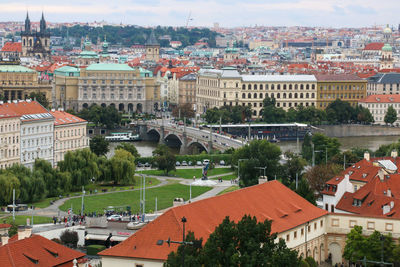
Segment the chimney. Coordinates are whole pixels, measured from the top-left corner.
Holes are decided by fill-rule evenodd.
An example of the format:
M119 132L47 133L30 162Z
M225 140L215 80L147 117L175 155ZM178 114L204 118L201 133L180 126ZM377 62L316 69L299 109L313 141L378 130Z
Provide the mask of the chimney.
M52 107L51 112L55 112L56 111L54 107L53 109Z
M392 150L391 153L391 157L396 158L397 158L398 154L397 150Z
M8 244L9 237L7 233L6 233L2 235L1 238L1 245L3 246L7 244Z
M370 154L367 150L364 154L364 159L367 159L365 160L370 161Z
M31 228L29 227L25 227L24 225L20 225L19 227L18 225L18 240L23 240L21 239L29 238L31 234Z
M379 168L378 175L381 181L384 181L384 172L382 168L380 170Z
M268 182L267 176L260 176L258 180L258 184L262 184Z
M4 101L0 101L1 106L3 103L4 105Z
M392 197L391 190L389 187L387 190L387 195L388 197Z

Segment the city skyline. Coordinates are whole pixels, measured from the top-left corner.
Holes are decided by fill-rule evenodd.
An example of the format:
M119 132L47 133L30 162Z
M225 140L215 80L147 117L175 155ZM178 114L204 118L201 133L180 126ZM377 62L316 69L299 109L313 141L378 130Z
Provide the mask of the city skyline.
M39 21L42 10L45 14L46 20L50 22L82 22L105 21L112 23L132 24L143 26L185 26L190 15L189 26L202 26L211 27L215 21L222 27L255 26L310 26L337 27L360 27L389 24L397 28L399 21L394 11L400 7L400 2L393 0L388 0L379 5L372 1L355 0L350 3L342 0L338 1L332 0L321 1L313 0L286 0L282 1L266 0L253 0L245 3L237 0L210 0L206 1L194 0L190 1L184 0L132 0L128 1L116 0L111 3L104 0L92 1L84 0L80 1L72 0L67 2L55 0L32 1L28 0L18 1L3 0L0 4L0 8L3 12L2 21L23 21L28 10L32 21Z

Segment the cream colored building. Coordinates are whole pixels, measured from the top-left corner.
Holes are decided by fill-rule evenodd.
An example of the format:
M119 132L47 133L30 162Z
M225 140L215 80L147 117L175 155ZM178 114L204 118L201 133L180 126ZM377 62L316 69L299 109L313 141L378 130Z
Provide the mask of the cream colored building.
M80 69L72 67L63 67L55 71L55 92L54 97L58 107L69 109L79 110L90 107L93 104L104 106L113 106L118 110L122 112L153 112L155 106L159 106L160 98L160 85L153 76L151 71L140 68L132 68L124 64L100 63L91 65L86 68Z
M87 131L87 121L68 113L61 110L56 111L52 109L51 113L55 119L54 122L54 165L56 166L58 162L63 160L65 155L69 151L73 151L86 148L89 146L89 139L86 135Z
M221 70L209 69L201 69L198 76L196 97L198 106L197 112L201 114L205 113L207 109L216 107L241 105L246 106L250 105L253 111L253 118L261 117L262 105L265 97L275 98L277 107L281 107L285 110L296 107L300 105L307 106L316 106L316 95L317 81L314 75L241 75L236 69L230 68L225 68Z
M5 168L10 167L14 164L20 163L20 117L14 112L3 105L0 105L0 160L0 168Z

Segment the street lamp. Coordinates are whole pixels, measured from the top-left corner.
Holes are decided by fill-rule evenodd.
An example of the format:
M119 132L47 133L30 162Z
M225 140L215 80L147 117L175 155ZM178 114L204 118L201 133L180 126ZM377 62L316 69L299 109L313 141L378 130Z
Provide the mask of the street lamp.
M181 221L183 225L183 231L182 235L183 235L182 241L172 241L169 236L168 240L158 240L156 244L160 246L163 245L164 242L168 244L169 247L172 244L170 243L184 245L184 246L189 245L193 245L193 247L197 248L201 248L201 241L198 241L196 240L192 242L188 241L185 241L185 225L187 221L186 217L182 217L181 220ZM182 252L182 267L186 266L185 265L185 249L183 249Z
M264 179L266 176L266 171L267 167L256 167L254 168L258 169L262 170L260 169L264 170Z

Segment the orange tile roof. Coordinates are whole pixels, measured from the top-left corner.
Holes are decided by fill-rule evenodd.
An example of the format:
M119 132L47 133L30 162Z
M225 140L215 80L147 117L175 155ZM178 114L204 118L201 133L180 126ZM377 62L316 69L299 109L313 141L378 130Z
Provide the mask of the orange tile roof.
M49 112L49 111L42 106L36 101L19 101L16 103L13 102L9 103L7 102L3 104L0 104L0 111L2 107L3 107L7 108L19 116L34 114L50 113Z
M400 95L394 94L390 94L392 95L370 95L365 98L361 100L359 100L359 103L400 103Z
M19 42L9 42L5 43L1 50L1 51L6 52L22 52L22 44Z
M20 240L12 241L5 245L0 247L0 266L8 267L31 266L47 266L45 267L54 266L58 266L70 262L74 259L84 258L85 254L66 247L38 235L32 235L31 237ZM36 265L33 261L37 261ZM72 266L71 262L70 266Z
M375 43L370 43L365 46L364 49L365 50L381 50L384 45L384 43L378 42L373 42Z
M9 224L0 224L0 229L5 228L9 228L12 226Z
M50 115L51 113L55 119L54 124L55 126L60 125L70 124L86 122L87 121L83 119L66 112L62 111L50 111Z
M236 191L170 209L155 220L140 230L123 242L111 248L101 252L100 255L107 256L141 258L159 260L166 260L169 253L176 250L178 246L173 244L170 247L166 245L160 246L155 245L158 239L166 240L170 237L173 240L181 240L182 236L182 224L180 221L183 216L187 217L186 231L193 231L196 237L207 241L209 236L227 215L233 220L238 222L246 213L256 217L260 221L267 219L272 220L272 232L282 232L290 229L327 214L327 211L321 209L313 205L279 182L277 181L271 181L263 184L241 189Z

